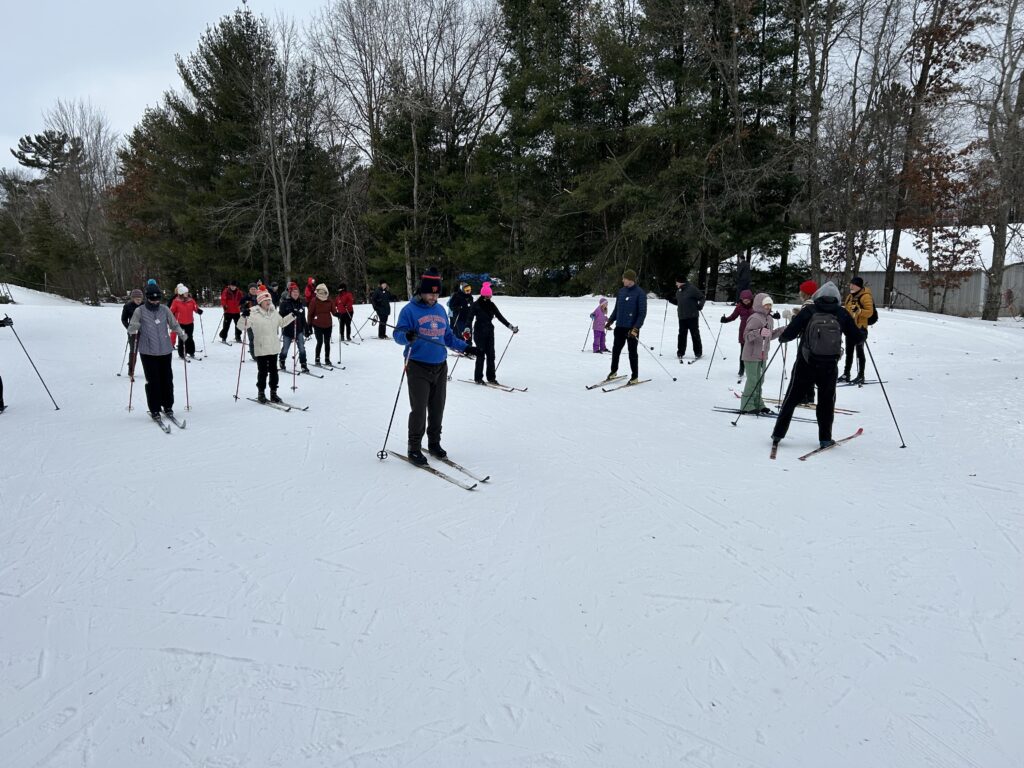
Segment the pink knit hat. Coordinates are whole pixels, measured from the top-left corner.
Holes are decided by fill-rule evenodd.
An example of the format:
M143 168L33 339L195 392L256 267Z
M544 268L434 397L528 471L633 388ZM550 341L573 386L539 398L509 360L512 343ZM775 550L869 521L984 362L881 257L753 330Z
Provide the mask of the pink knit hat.
M265 290L258 293L257 298L258 305L264 301L272 301L272 295L267 291Z
M480 296L490 297L494 294L491 287L491 283L488 281L482 284L480 291Z

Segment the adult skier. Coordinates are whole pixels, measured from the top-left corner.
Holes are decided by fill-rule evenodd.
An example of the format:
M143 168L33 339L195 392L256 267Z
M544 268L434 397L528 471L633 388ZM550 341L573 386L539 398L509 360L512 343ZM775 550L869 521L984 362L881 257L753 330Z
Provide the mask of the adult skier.
M628 356L631 372L628 384L634 384L639 380L638 367L638 337L646 316L647 306L647 295L636 282L636 271L627 268L622 275L622 286L617 293L615 307L605 326L608 331L615 325L612 350L611 371L606 379L610 380L616 377L621 352L624 345L628 347Z
M190 361L195 359L194 327L194 314L202 315L203 311L191 295L187 286L179 284L176 289L177 294L171 303L170 309L175 318L187 334L187 341L179 338L177 347L179 357L183 358L187 355Z
M322 283L316 286L314 296L307 309L307 325L311 327L315 335L316 341L314 365L320 366L321 353L322 347L324 354L324 365L331 367L331 334L333 327L332 312L333 304L329 297L328 287Z
M276 359L281 349L277 331L294 322L303 311L299 307L286 315L274 310L271 293L264 289L257 294L257 306L253 309L243 308L243 328L250 331L256 355L257 369L257 400L261 403L267 403L266 388L269 377L270 395L270 402L277 403L282 402L277 393L279 379Z
M679 326L677 342L677 358L681 361L687 351L687 332L692 337L695 359L700 359L702 355L702 344L699 325L700 313L705 303L705 296L697 287L689 283L686 275L681 275L674 280L677 290L675 295L668 298L669 302L677 306L677 310Z
M472 285L464 282L459 291L452 294L448 302L453 330L457 336L461 336L462 332L471 325L473 313L473 306Z
M227 344L227 334L233 321L235 325L234 336L235 342L241 342L241 333L238 327L243 296L236 280L232 279L222 291L220 303L223 309L223 326L219 334L220 341Z
M513 325L501 314L493 300L493 290L490 282L484 282L481 287L479 297L473 305L473 340L477 353L476 357L474 379L477 384L484 384L484 374L486 365L487 382L497 385L495 366L495 342L493 320L496 319L514 334L518 334L518 327Z
M343 341L351 341L351 332L354 310L354 297L351 291L347 290L347 284L341 283L338 289L338 293L334 300L334 311L339 323L339 338Z
M759 413L768 415L773 413L766 405L762 398L763 376L771 340L779 337L783 329L774 329L773 302L770 296L764 293L756 295L753 302L754 310L747 322L744 334L744 345L740 356L744 363L746 379L739 409L746 413Z
M808 391L816 386L819 393L815 411L820 447L832 445L832 428L834 417L836 386L836 374L844 336L848 347L862 341L865 334L840 304L841 294L833 282L826 282L812 297L813 305L804 308L795 316L779 337L780 343L787 343L796 338L800 339L791 382L774 427L772 435L773 448L786 436L795 409L804 399Z
M738 375L742 377L744 373L744 364L742 356L742 351L744 343L744 335L747 323L754 310L753 304L754 296L750 289L745 289L740 293L740 297L733 311L729 316L723 315L720 320L721 323L728 323L738 318L740 319L739 330L739 343L741 347Z
M296 317L294 323L288 324L282 328L281 333L283 343L279 358L279 365L281 370L286 370L286 361L291 344L296 343L299 361L302 372L309 373L306 354L304 345L308 330L305 319L306 306L300 296L300 290L296 281L288 284L288 292L286 297L282 299L279 308L279 313L282 317L292 315ZM299 314L295 316L297 310Z
M477 352L473 346L455 336L449 324L447 314L442 307L437 306L441 285L441 277L436 269L429 269L421 278L416 295L400 312L394 334L394 341L406 348L408 387L410 406L408 425L408 459L419 467L428 463L422 452L422 436L427 433L429 454L443 459L448 455L441 445L441 437L446 396L447 370L447 347L471 356Z
M379 286L372 294L370 299L373 310L376 312L378 319L378 338L383 339L387 339L387 320L390 314L392 304L396 301L396 297L390 292L387 281L381 280Z
M131 291L129 296L129 300L125 302L122 309L121 322L127 333L128 325L134 313L143 302L144 296L141 289L136 288ZM129 356L129 378L134 379L136 356L136 351L134 347L134 338L128 334Z
M859 384L864 384L865 359L864 342L867 338L869 321L874 312L875 307L870 287L865 286L863 278L856 275L851 281L849 288L849 293L844 303L844 307L854 320L858 328L863 331L863 338L854 345L847 345L846 350L844 372L838 381L851 382L850 377L854 352L857 356L858 372L852 383Z
M160 412L173 416L174 393L171 360L173 350L169 337L169 331L173 331L187 341L188 335L182 328L167 306L162 303L162 292L155 281L149 280L144 291L146 302L133 314L128 327L128 333L137 338L136 347L141 360L146 380L145 388L149 415L156 421L160 421Z

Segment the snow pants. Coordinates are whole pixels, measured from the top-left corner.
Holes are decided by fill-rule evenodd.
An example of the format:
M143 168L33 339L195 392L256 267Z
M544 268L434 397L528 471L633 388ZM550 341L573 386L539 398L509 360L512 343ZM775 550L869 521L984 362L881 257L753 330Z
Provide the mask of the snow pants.
M319 364L321 357L321 350L324 349L324 363L331 366L331 338L333 325L326 327L313 326L313 329L316 341L315 354L315 361Z
M407 368L409 400L411 408L408 423L408 443L410 451L420 450L423 434L427 434L429 446L440 446L443 416L446 398L447 370L447 361L434 365L411 360Z
M377 324L378 328L378 338L383 339L387 339L387 321L390 314L380 314L378 311L378 320Z
M139 354L143 368L146 381L145 388L147 403L147 407L150 412L159 412L163 409L172 410L174 405L173 378L171 366L172 355L169 353L165 355L153 355Z
M685 356L687 349L687 333L692 337L693 345L693 350L696 357L702 356L702 343L699 324L700 320L699 316L693 318L679 319L679 328L677 342L677 357L681 357Z
M845 352L845 360L844 373L848 376L851 372L852 364L854 353L856 352L858 367L858 375L863 375L865 371L866 359L865 360L864 342L862 341L854 345L847 344Z
M818 428L819 441L832 440L832 431L836 393L837 361L813 365L805 361L802 356L798 353L790 385L776 421L772 436L772 440L781 440L786 434L796 407L805 400L809 394L813 394L814 388L818 388L818 397L815 411Z
M616 327L614 330L612 354L611 367L611 371L617 371L623 346L627 346L628 352L628 356L632 377L638 377L638 339L629 335L631 328Z
M272 394L276 393L279 382L277 363L277 355L271 354L256 357L258 369L257 380L257 388L260 393L264 393L267 383L268 375L269 379L270 389Z
M188 337L188 342L183 342L179 334L177 342L177 349L179 357L183 357L187 354L194 357L195 353L195 345L193 336L194 330L194 323L190 324L182 324L181 327Z
M338 315L339 325L339 338L344 341L351 341L352 316L349 313L342 313Z
M593 332L593 351L596 353L600 353L608 351L606 345L606 332L602 329L595 329Z
M226 341L228 332L233 321L235 325L235 342L241 342L241 333L238 328L238 324L240 317L240 313L227 313L225 312L223 316L223 326L219 334L219 336L222 341Z
M478 382L483 381L485 368L487 380L492 382L496 380L495 361L495 339L493 329L488 332L478 325L476 331L474 342L477 349L474 378Z

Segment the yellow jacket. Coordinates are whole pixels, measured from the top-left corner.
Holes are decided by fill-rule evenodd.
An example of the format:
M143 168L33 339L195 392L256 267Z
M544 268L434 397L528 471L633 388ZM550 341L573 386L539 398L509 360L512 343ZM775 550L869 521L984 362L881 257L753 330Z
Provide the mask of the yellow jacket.
M868 322L874 311L874 302L870 287L864 286L857 294L849 293L844 302L844 307L853 318L858 328L868 328Z

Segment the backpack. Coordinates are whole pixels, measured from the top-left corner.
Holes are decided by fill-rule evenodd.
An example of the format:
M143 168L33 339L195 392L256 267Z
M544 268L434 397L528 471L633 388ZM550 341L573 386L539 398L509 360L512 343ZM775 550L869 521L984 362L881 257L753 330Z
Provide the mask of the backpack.
M802 354L807 363L826 360L833 361L837 360L842 353L843 332L837 317L833 314L825 312L814 312L804 332Z
M868 323L869 326L874 325L878 321L879 317L877 310L877 306L873 305L873 309L872 314L869 318Z

